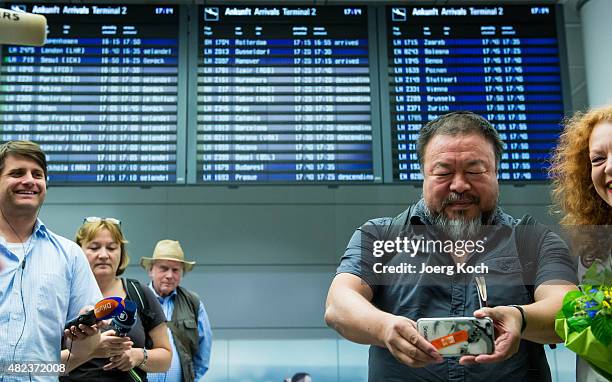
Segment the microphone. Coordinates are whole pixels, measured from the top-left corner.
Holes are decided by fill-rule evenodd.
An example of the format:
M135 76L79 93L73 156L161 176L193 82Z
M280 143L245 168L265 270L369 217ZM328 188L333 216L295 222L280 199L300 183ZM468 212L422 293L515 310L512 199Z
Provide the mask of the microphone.
M65 324L65 329L68 329L72 326L78 326L80 323L88 326L94 325L98 321L104 320L121 314L125 308L124 300L120 297L107 297L97 303L93 309L72 319Z
M47 21L46 16L23 12L4 9L0 9L0 44L9 44L33 46L40 46L44 45L46 38Z
M117 336L123 337L127 336L127 334L135 324L137 319L136 313L137 309L137 305L132 301L128 300L124 300L125 304L125 308L124 311L114 317L111 322L111 329L115 330Z
M125 337L131 329L135 324L137 320L136 312L137 310L137 304L130 300L124 300L125 304L125 310L118 315L113 318L110 325L111 329L115 330L117 336L121 337ZM131 375L133 381L137 381L137 382L142 380L136 371L133 368L129 370L130 377ZM146 352L145 354L145 363L146 361Z

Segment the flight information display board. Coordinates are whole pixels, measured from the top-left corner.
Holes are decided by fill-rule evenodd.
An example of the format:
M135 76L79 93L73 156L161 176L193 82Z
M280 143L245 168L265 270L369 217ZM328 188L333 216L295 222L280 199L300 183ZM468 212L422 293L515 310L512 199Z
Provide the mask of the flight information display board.
M564 113L561 83L559 45L554 6L390 6L386 6L388 76L393 174L393 181L413 181L422 179L416 153L416 140L420 126L440 115L457 110L470 110L488 119L498 130L506 146L500 169L499 180L546 180L546 161L560 134L560 122Z
M40 144L48 156L50 182L54 184L97 183L116 183L139 184L184 182L184 169L177 171L177 149L179 26L178 6L51 4L41 3L12 3L4 6L46 16L48 23L47 43L42 47L3 46L0 70L0 119L2 140L28 139Z
M269 5L247 6L204 6L200 8L197 99L197 182L278 182L282 183L303 182L372 182L376 180L373 156L373 139L367 7L326 6L322 7Z

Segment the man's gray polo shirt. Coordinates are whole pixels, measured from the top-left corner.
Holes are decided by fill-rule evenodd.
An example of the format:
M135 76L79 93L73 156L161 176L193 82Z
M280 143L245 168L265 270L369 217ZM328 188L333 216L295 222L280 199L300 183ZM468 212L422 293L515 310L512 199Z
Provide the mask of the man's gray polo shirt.
M489 306L532 303L533 299L530 289L524 285L522 265L518 255L515 235L517 220L497 209L492 217L492 224L486 230L486 239L481 243L484 250L469 256L465 262L466 266L484 265L488 268L485 274L467 273L419 273L423 266L429 266L433 269L447 269L456 265L451 256L436 249L411 253L395 253L390 256L377 257L371 256L376 241L396 239L388 236L392 218L377 218L369 221L355 231L341 260L337 273L350 273L359 277L370 286L374 294L372 303L383 311L415 320L425 317L452 317L471 316L480 306L474 276L483 275L486 280ZM457 358L447 358L444 363L431 365L424 368L410 368L399 363L386 348L371 346L369 361L369 382L416 381L526 381L528 366L527 341L522 341L520 350L508 360L495 364L467 366L460 366ZM534 286L553 280L562 280L577 283L575 263L570 256L566 244L552 231L543 236L536 255ZM424 203L422 199L413 208L402 236L432 241L444 239L431 223L424 210ZM375 262L394 267L404 264L412 264L414 273L392 274L380 274L381 266L374 267ZM540 346L538 352L530 357L544 357L538 361L545 361L545 356Z

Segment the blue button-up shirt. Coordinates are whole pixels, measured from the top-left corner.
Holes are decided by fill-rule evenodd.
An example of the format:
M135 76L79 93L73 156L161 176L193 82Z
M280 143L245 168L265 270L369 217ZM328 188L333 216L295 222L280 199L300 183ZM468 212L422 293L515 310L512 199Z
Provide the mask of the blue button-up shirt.
M203 378L209 367L212 342L212 333L208 316L202 302L200 300L198 315L198 325L199 349L198 353L193 355L193 361L195 373L195 381L199 381ZM168 327L168 332L173 354L170 369L165 373L149 373L147 376L149 382L182 382L182 371L173 336ZM174 301L177 294L176 290L172 292L169 296L163 297L159 296L153 287L152 283L149 283L149 287L156 295L169 322L172 318L174 307Z
M80 309L88 305L94 305L102 296L87 260L81 249L75 243L48 230L41 221L37 219L32 236L22 246L23 250L11 251L5 239L0 236L0 261L4 264L0 276L0 361L6 367L9 363L26 362L60 362L61 341L65 322L79 314ZM5 375L1 377L3 382L30 380L25 374L17 376ZM57 381L57 377L32 375L31 381Z

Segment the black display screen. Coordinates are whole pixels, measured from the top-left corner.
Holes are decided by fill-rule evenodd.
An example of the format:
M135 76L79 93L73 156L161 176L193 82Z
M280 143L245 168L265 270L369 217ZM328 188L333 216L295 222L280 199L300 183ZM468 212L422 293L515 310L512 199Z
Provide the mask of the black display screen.
M2 141L25 139L39 143L48 156L50 182L54 184L69 183L179 183L184 174L177 174L177 123L179 26L178 6L52 4L41 2L37 4L10 3L6 7L44 15L48 22L47 43L42 47L2 46L2 64L0 68L0 117Z
M198 58L197 123L197 182L374 182L372 117L367 7L327 6L323 7L258 5L254 6L205 6L200 8Z
M490 121L498 130L506 145L499 172L499 180L546 180L546 161L557 141L564 112L560 71L560 54L553 6L387 6L386 10L391 137L392 143L393 181L412 181L422 179L416 154L416 139L421 126L438 116L452 111L465 110L476 112Z

